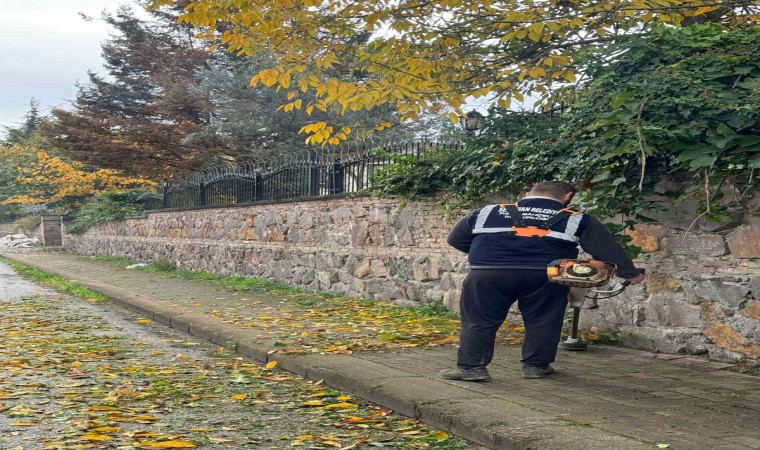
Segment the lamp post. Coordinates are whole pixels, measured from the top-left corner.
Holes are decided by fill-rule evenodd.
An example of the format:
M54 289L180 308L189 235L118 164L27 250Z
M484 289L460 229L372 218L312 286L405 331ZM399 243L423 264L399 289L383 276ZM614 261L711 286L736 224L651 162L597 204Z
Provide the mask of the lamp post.
M459 117L459 122L462 129L466 134L474 135L476 131L480 129L481 122L484 116L479 112L475 110L471 110L464 115Z

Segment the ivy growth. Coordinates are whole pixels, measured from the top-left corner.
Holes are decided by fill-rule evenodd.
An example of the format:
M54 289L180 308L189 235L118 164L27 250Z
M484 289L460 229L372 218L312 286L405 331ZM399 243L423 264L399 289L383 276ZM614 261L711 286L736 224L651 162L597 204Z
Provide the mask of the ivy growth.
M680 28L656 27L647 36L631 39L611 47L596 49L585 56L591 82L576 89L574 103L561 120L542 114L492 110L480 134L471 140L466 151L440 153L418 160L397 158L394 164L376 173L377 194L416 198L442 192L458 203L476 203L491 193L504 196L517 195L536 182L550 180L573 181L582 190L577 197L583 207L604 218L620 217L613 229L619 233L645 220L656 205L694 196L701 200L700 215L708 220L726 221L726 199L721 199L722 186L741 187L739 202L751 195L758 184L754 172L760 167L760 58L756 58L760 42L760 29L726 29L716 24L703 24ZM665 187L664 178L678 180L675 189Z

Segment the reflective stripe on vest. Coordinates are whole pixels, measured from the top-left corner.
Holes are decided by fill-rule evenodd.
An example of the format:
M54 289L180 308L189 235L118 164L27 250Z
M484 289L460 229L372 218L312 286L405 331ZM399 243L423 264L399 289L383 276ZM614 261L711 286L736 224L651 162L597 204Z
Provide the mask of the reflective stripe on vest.
M562 240L577 243L581 240L575 235L583 217L583 213L565 209L573 213L568 217L567 222L563 231L550 230L544 236ZM512 227L485 227L486 222L493 209L500 205L490 205L481 209L477 217L475 225L472 231L473 234L488 234L508 232L516 232ZM525 228L521 228L521 232L525 230Z

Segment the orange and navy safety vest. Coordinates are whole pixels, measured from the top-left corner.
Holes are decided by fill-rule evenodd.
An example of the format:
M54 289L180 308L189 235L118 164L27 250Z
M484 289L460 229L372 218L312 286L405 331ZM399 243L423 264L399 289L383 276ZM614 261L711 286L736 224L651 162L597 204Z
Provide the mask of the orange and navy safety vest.
M577 244L580 240L578 229L585 214L568 208L559 209L545 208L534 206L522 206L512 203L486 206L479 211L472 229L472 234L508 233L518 237L541 238L547 237L570 242ZM556 227L565 218L569 220L562 226Z

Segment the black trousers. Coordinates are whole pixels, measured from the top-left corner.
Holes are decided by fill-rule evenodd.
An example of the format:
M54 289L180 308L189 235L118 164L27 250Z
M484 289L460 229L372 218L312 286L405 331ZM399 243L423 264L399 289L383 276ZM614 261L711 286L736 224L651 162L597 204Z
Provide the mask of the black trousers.
M490 269L471 270L464 281L462 294L460 300L460 347L458 353L458 366L464 369L487 366L492 360L496 333L506 318L511 305L517 301L526 329L521 361L524 366L546 367L555 360L567 303L568 287L549 282L544 271L540 270Z

